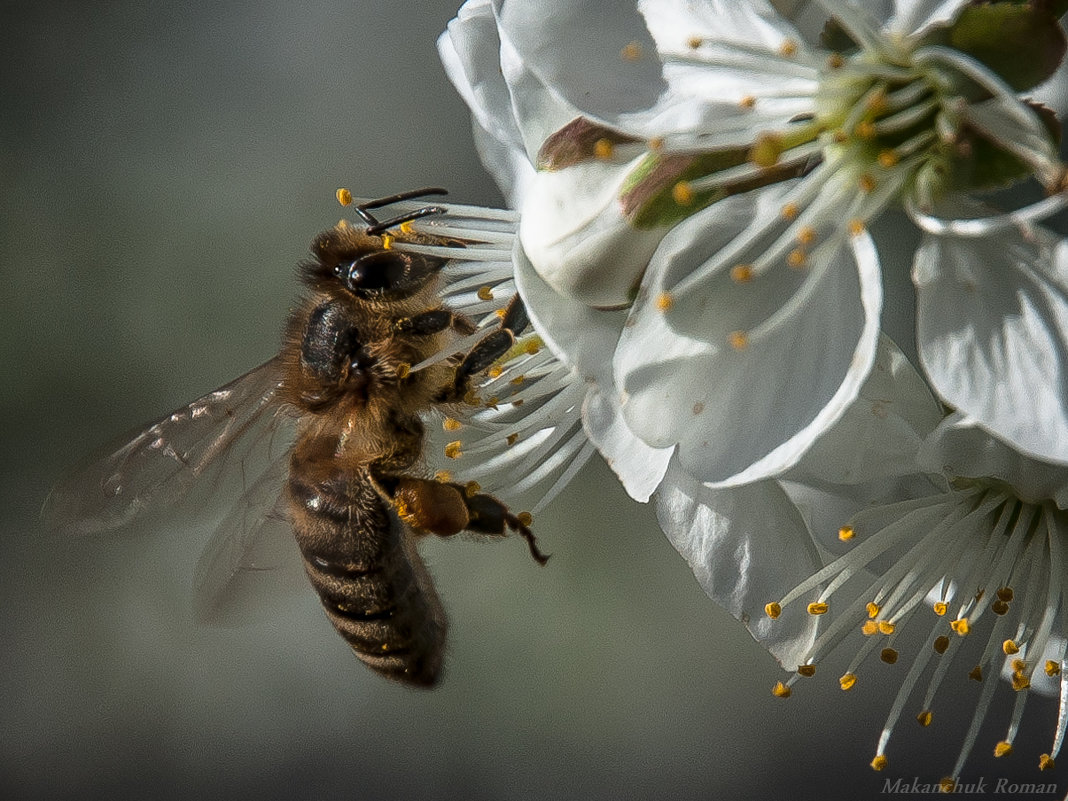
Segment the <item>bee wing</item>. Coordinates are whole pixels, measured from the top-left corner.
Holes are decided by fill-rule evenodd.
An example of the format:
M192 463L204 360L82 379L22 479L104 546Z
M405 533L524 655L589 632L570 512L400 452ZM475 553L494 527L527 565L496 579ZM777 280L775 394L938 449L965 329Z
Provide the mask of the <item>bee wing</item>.
M42 509L44 530L85 536L114 530L127 525L149 508L161 508L178 500L208 469L234 459L244 462L257 445L270 450L282 408L278 398L282 372L278 356L226 385L169 414L117 448L107 449L104 455L53 488Z
M237 625L260 616L249 612L263 608L262 598L277 598L281 592L307 589L307 580L302 569L282 488L288 472L288 459L278 458L239 497L216 529L197 564L194 577L194 615L198 622L220 625Z

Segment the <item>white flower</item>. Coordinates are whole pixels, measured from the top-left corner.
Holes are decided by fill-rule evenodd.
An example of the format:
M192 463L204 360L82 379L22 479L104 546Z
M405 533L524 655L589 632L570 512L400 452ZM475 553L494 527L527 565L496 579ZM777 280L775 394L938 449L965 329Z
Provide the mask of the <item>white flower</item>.
M449 69L480 121L495 120L524 154L522 243L535 270L554 292L541 301L619 307L635 299L615 347L606 346L600 358L612 360L613 416L643 443L658 450L678 446L681 465L701 481L731 486L783 473L843 413L872 366L882 308L880 272L903 271L904 264L877 258L890 242L867 243L866 226L890 207L906 207L928 236L915 257L920 310L919 351L938 395L1002 437L1018 437L1027 426L1009 409L1036 411L1043 424L1024 445L1035 457L1068 462L1068 417L1061 383L1035 397L1038 366L1068 372L1058 309L1061 295L1051 246L1027 256L1009 240L1041 238L1028 222L1054 213L1068 197L1049 115L1026 104L1018 93L1034 90L1049 98L1064 44L1063 28L1038 4L973 5L965 1L820 4L835 21L828 37L839 51L809 43L793 24L765 2L647 0L607 15L591 1L561 0L551 3L480 3L481 21L480 68ZM1018 287L1045 283L1055 302L1022 318L976 319L965 290L939 293L940 317L928 313L936 259L974 262L974 248L953 225L963 197L1031 176L1055 196L1014 215L969 223L998 263L1012 260L1018 279L986 279L1002 303ZM1004 368L1037 343L1034 371ZM1006 36L1007 22L1026 24L1027 47ZM471 92L472 75L494 84L494 92ZM941 290L960 278L942 268ZM443 42L461 40L458 20Z

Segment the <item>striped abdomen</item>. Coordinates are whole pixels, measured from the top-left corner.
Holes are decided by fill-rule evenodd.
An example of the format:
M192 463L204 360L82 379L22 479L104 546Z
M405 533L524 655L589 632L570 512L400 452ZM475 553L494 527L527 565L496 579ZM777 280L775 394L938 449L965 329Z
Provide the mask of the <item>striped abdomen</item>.
M386 677L426 687L436 682L442 662L446 628L444 614L427 571L415 549L412 534L380 496L366 474L333 473L324 479L309 475L294 458L287 487L295 535L304 558L306 571L333 625L363 662Z

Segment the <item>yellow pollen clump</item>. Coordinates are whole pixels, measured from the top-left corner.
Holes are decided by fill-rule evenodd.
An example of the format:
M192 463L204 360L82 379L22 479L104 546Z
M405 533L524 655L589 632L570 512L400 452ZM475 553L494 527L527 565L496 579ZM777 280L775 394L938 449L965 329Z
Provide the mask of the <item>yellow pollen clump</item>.
M967 618L960 618L951 622L949 626L960 636L966 636L970 631L970 624Z
M983 678L982 670L980 665L976 665L968 674L968 677L973 680L981 682Z
M874 602L869 602L866 606L866 611L870 619L875 619L881 611L881 607Z
M789 698L792 692L791 688L779 680L772 689L772 693L775 697L782 698Z
M879 754L871 761L870 765L874 771L882 771L888 766L888 759L885 755Z
M929 726L932 720L933 715L930 710L925 710L917 715L917 722L923 727Z
M848 525L840 527L838 534L838 539L841 541L846 542L855 538L855 531L853 527ZM869 610L871 605L869 604Z
M998 599L1010 604L1014 598L1014 590L1010 587L1009 586L999 588L996 592Z
M878 632L878 624L873 620L869 620L864 622L861 628L862 633L866 636L871 636Z
M842 55L837 53L832 53L827 59L827 67L833 70L840 69L844 64L844 59Z
M854 128L854 133L860 138L866 140L870 140L874 138L876 133L874 125L868 121L862 121Z
M1054 677L1060 674L1061 670L1060 665L1056 662L1052 660L1047 660L1044 667L1044 670L1047 676Z
M494 379L500 377L504 371L503 366L499 365L493 365L487 370L487 374L489 377Z
M940 791L943 793L953 793L956 787L956 780L951 777L943 777L939 782Z
M899 162L899 158L896 152L889 149L887 149L880 152L877 158L877 160L880 166L887 169L894 167Z
M480 300L485 301L489 301L493 299L494 295L491 287L487 286L484 286L479 288L477 292L477 296Z
M636 61L641 58L643 51L642 45L636 41L632 41L624 46L621 50L620 54L622 59L625 61Z
M530 512L524 511L517 514L516 518L522 525L527 527L531 526L533 522L533 518Z
M694 199L694 191L688 182L684 181L678 181L672 188L672 197L675 203L680 206L687 206L693 203Z
M820 615L824 614L828 611L829 607L826 602L813 602L808 605L807 610L810 615Z
M506 436L507 446L509 447L513 446L519 437L518 433L512 433Z
M746 283L752 280L753 274L753 269L751 265L745 264L739 264L731 268L730 273L731 279L738 283Z
M749 343L749 338L745 331L734 331L729 334L728 339L729 343L733 349L740 351L746 349Z
M1007 639L1003 642L1002 649L1006 655L1013 655L1019 652L1019 647L1012 639Z
M816 240L817 233L814 227L806 225L801 227L798 231L796 238L799 244L808 246Z
M803 267L806 265L807 257L805 251L799 248L793 250L788 254L786 259L788 266L794 269L798 269Z
M779 48L779 54L785 57L792 57L797 53L798 47L798 43L794 40L790 38L785 38Z
M992 602L990 607L992 612L997 615L1002 616L1009 611L1009 604L999 599Z
M398 364L396 370L396 374L398 379L405 379L410 375L411 371L411 365L403 362Z
M849 233L853 236L858 236L865 232L865 225L863 221L859 219L852 219L848 225Z
M756 106L756 98L751 95L747 95L742 97L739 101L739 107L750 109Z
M807 677L811 677L816 673L816 668L815 664L806 664L798 667L797 672L800 676Z
M795 219L800 214L800 207L795 203L790 202L784 205L780 211L781 216L786 220L791 221Z
M347 206L351 204L353 200L352 192L346 188L342 187L337 189L335 194L336 198L340 205Z
M702 37L694 35L687 39L687 46L691 49L696 49L700 47L703 43Z
M951 643L948 637L944 635L941 635L936 638L933 644L933 650L940 655L945 653Z
M839 681L841 689L844 691L848 691L854 687L857 681L857 676L853 673L846 673L840 677Z
M999 758L1011 754L1013 749L1012 744L1004 740L997 743L994 749L994 757Z
M880 660L887 664L895 664L898 659L898 652L892 648L883 648L880 654Z
M862 174L858 180L858 186L861 191L867 193L873 192L877 185L875 178L869 174Z
M381 236L381 242L383 250L388 250L392 249L395 238L391 235L387 233L383 233Z
M449 483L452 479L452 475L449 471L445 470L438 470L434 475L434 480L444 483Z
M895 624L889 621L878 621L878 628L881 634L888 635L894 633L896 627Z
M452 459L460 458L462 455L462 442L458 440L448 443L445 447L444 452L446 457Z
M1039 769L1045 771L1055 767L1055 760L1048 754L1041 754L1039 761Z
M946 603L942 601L934 602L933 609L934 613L940 617L945 616L948 610L948 607Z
M781 614L782 609L779 603L775 602L769 602L764 608L765 614L772 619L777 619Z
M481 488L478 482L472 480L466 483L464 487L465 495L468 497L472 497L480 492Z
M507 308L500 308L502 309L497 309L494 313L498 318L503 319L507 312Z
M462 423L460 421L450 417L447 417L443 422L443 429L446 431L454 431L458 430L462 427Z
M599 138L594 145L594 156L600 160L610 160L614 152L614 147L612 142L605 138Z
M769 168L777 164L784 148L783 141L779 135L765 133L759 135L750 150L747 159L758 167Z
M1014 690L1019 692L1027 689L1031 686L1030 681L1028 676L1018 673L1014 673L1011 680L1011 683Z
M665 313L671 310L674 304L674 297L668 292L662 292L657 297L655 302L657 310L662 313Z

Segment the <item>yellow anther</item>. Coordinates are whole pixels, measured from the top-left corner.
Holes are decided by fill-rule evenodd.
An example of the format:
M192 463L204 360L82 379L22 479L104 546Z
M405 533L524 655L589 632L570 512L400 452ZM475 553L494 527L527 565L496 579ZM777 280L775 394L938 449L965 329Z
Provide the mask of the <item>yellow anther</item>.
M524 375L521 374L510 380L510 383L517 386L522 384L526 380Z
M880 166L887 169L891 168L898 164L899 160L898 154L893 150L889 149L885 149L878 154L877 160Z
M343 230L349 228L349 221L344 219L340 219L336 225L337 228ZM320 244L320 249L324 248L324 244Z
M340 205L347 206L351 204L353 200L352 192L346 188L343 187L336 190L336 198Z
M1044 670L1047 676L1052 677L1058 676L1061 671L1060 664L1052 660L1047 660L1044 667Z
M880 654L880 658L884 663L892 665L896 663L898 659L898 652L892 648L883 648Z
M874 771L882 771L888 766L888 759L885 755L879 754L871 761L870 765Z
M620 53L621 57L624 61L636 61L640 59L643 53L642 44L636 41L631 41L622 48Z
M662 313L665 313L671 310L674 304L674 299L670 292L661 292L656 298L655 303L657 310Z
M883 620L878 622L878 628L880 633L884 635L889 635L894 633L896 626L892 622Z
M464 487L465 495L468 497L472 497L480 492L481 488L478 482L472 480L467 482Z
M841 144L845 143L849 141L849 137L842 129L836 129L832 134L832 138L833 142L837 144Z
M933 604L933 610L935 614L941 617L946 615L948 611L948 605L942 601L938 601Z
M815 228L809 225L804 225L798 231L796 237L797 242L802 245L809 245L813 243L817 237L817 233Z
M748 153L748 160L759 167L769 168L777 164L784 149L784 145L781 137L775 134L765 133L759 135Z
M522 525L527 527L531 526L533 522L533 518L530 512L524 511L517 514L516 518Z
M870 140L874 138L876 134L876 130L873 124L868 121L861 121L855 126L854 133L860 138L866 140Z
M981 682L983 679L982 669L980 665L976 665L968 674L968 677L973 680Z
M861 191L867 193L871 193L876 188L877 183L874 177L869 174L865 173L858 180L858 186Z
M1039 761L1039 769L1044 771L1055 768L1055 760L1048 754L1041 754Z
M837 53L832 53L827 59L826 63L828 68L833 70L840 69L844 64L844 59L842 55Z
M732 348L738 351L745 350L749 344L749 338L746 332L740 330L731 332L728 336L728 341Z
M739 101L739 107L750 109L755 107L757 101L755 97L751 95L747 95L742 97Z
M938 655L944 654L950 645L950 641L948 637L944 635L940 635L935 640L933 644L933 649Z
M843 542L848 542L855 538L855 531L853 527L848 525L840 527L838 534L838 539ZM869 610L872 605L873 604L869 604Z
M878 632L878 624L873 620L869 620L864 622L861 628L862 633L866 636L871 636Z
M703 43L703 39L699 36L695 35L687 38L687 46L691 49L698 49Z
M793 250L788 254L786 259L788 266L794 269L799 269L806 266L807 258L805 251L802 249L798 248Z
M397 379L405 379L411 374L411 365L407 363L402 362L397 365L396 372Z
M606 138L600 138L595 142L593 151L595 158L606 161L612 158L614 151L614 147L612 142Z
M705 408L705 404L700 401L695 402L692 408L692 412L694 415L698 415L702 413Z
M444 451L446 458L455 459L462 457L462 442L458 440L448 443L445 447Z
M403 222L399 226L399 230L403 233L409 235L414 232L414 221L408 220Z
M798 43L794 40L790 38L784 39L779 48L779 54L785 57L792 57L797 53L798 47Z
M394 242L394 237L386 232L381 235L381 243L383 250L391 250Z
M1013 655L1019 652L1019 647L1012 639L1007 639L1003 642L1002 649L1006 655Z
M1018 673L1025 671L1027 667L1027 663L1022 659L1017 658L1011 661L1011 667L1013 671Z
M514 407L519 407L523 405L524 401L525 400L521 398L515 400L510 403Z
M996 592L998 599L1010 604L1014 598L1014 592L1012 588L1007 586L998 589Z
M765 614L772 619L776 619L781 615L782 609L780 604L776 602L769 602L764 608Z
M519 437L518 433L512 433L506 436L507 446L509 447L513 446Z
M929 726L932 720L933 715L930 710L925 710L917 715L917 722L923 727Z
M1027 689L1031 686L1029 677L1023 674L1018 673L1014 673L1011 679L1012 688L1016 691L1022 691Z
M499 318L503 319L507 312L507 308L502 308L495 310L494 315Z
M812 677L816 671L816 664L806 664L798 667L797 672L800 676L807 677Z
M869 602L866 606L866 611L868 615L869 619L875 619L881 611L881 606L873 602Z
M675 203L680 206L687 206L692 204L694 200L695 194L689 182L683 181L678 181L672 188L672 197Z
M540 350L540 342L535 338L524 343L523 349L526 354L531 355L537 354Z
M440 470L434 473L434 479L439 482L445 483L449 483L452 479L452 475L449 471L445 470Z
M839 681L841 689L844 691L848 691L854 687L857 681L857 676L853 673L846 673L840 677Z
M462 427L462 423L458 420L447 416L443 422L443 430L448 431L454 431L458 430Z
M800 211L798 204L792 202L784 205L780 211L781 216L786 220L791 221L795 219L799 215Z
M995 614L999 616L1006 614L1009 610L1009 604L999 599L991 602L991 611Z
M655 152L661 152L664 145L664 137L654 137L647 140L646 146L649 150Z
M772 693L775 697L782 698L789 698L792 692L791 688L779 680L772 689Z
M967 618L960 618L950 622L951 628L960 636L966 636L970 631L970 624Z
M859 236L866 230L864 222L859 219L852 219L848 225L849 233L853 236Z
M994 749L994 757L999 758L1011 754L1013 749L1012 744L1004 740L997 743Z
M490 378L495 379L501 376L504 370L503 366L499 365L493 365L487 370L487 374Z
M886 110L887 104L887 98L885 92L881 91L876 91L866 100L866 108L871 111L877 114Z
M956 780L952 777L943 777L939 782L940 792L948 794L953 793L957 785Z
M489 301L493 299L494 295L491 287L487 286L481 286L477 292L477 296L480 300L485 301Z
M829 607L826 602L813 602L808 605L807 610L810 615L823 615L828 611Z
M731 279L738 283L746 283L752 280L753 274L753 269L751 265L745 264L739 264L731 268L730 275Z
M486 399L483 405L488 408L496 409L500 401L499 396L494 395Z

